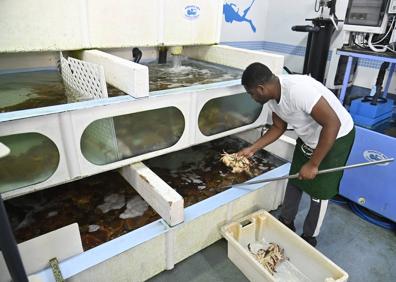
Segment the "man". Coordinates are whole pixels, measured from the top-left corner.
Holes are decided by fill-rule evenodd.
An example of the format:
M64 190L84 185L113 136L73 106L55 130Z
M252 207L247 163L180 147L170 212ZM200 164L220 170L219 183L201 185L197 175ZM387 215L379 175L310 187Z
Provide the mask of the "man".
M277 140L285 131L288 125L294 129L298 137L289 174L298 173L300 178L289 180L279 220L295 232L294 221L303 191L309 194L311 198L310 209L304 223L302 238L315 247L317 243L316 237L319 233L327 207L328 200L337 194L343 172L317 175L318 170L345 165L354 141L355 132L352 118L333 93L320 83L309 76L299 75L285 75L275 76L268 67L260 63L254 63L247 67L242 76L242 84L254 100L261 104L267 104L272 113L273 124L267 132L252 145L241 150L238 154L250 157L258 150Z

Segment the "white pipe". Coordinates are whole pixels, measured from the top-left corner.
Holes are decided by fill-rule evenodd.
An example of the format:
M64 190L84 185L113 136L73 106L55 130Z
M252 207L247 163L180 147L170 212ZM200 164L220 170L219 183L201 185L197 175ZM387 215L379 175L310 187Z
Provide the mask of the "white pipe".
M333 14L330 18L337 32L339 30L338 26L334 19L334 18Z
M372 42L373 34L372 32L369 36L368 43L369 46L372 51L377 52L386 52L387 49L386 46L382 46L382 49L378 49L374 46L373 46Z

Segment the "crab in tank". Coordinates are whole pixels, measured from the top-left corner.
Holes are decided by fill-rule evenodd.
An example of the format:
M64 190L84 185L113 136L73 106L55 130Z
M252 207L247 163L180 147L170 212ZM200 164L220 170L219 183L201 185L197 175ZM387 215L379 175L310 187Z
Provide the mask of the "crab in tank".
M223 152L220 159L226 166L231 168L232 169L232 173L240 173L244 172L248 174L248 175L252 175L251 168L252 164L249 159L244 156L241 156L236 153L234 153L230 154L224 151Z

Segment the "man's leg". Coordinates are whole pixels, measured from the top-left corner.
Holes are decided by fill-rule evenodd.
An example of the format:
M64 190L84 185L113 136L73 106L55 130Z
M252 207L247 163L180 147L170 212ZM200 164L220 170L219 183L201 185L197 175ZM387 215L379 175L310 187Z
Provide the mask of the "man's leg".
M299 204L303 193L303 191L296 186L292 184L288 183L286 189L286 191L283 203L281 210L281 214L279 218L279 220L293 231L295 231L294 220L298 211Z
M303 228L303 232L302 237L309 243L314 246L316 246L316 239L315 237L319 235L320 229L322 225L324 217L326 213L328 204L328 200L315 199L311 197L311 201L310 208L305 220Z

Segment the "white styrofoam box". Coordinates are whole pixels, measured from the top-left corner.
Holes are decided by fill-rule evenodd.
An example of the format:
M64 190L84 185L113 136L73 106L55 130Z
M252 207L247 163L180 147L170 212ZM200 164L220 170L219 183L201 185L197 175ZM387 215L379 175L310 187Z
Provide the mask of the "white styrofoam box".
M84 9L85 1L75 0L64 1L62 0L22 0L18 1L8 0L2 0L0 4L0 52L39 51L52 50L79 49L87 47L84 17L86 13Z
M228 240L228 256L233 263L243 272L250 281L311 281L340 282L348 280L348 274L342 269L305 241L281 223L269 213L263 210L260 210L236 221L226 225L221 228L222 235ZM277 272L272 276L255 258L248 250L247 245L263 240L268 243L273 242L284 248L284 254L289 259L278 265Z
M185 47L183 50L183 55L196 59L206 61L240 69L244 69L253 62L260 62L268 66L274 74L281 74L283 69L284 61L284 56L260 51L255 51L222 45L214 45L212 46L197 46Z
M115 1L103 0L87 0L87 12L88 10L87 20L88 32L90 40L90 46L98 48L128 47L135 46L151 46L160 45L158 39L160 26L162 25L160 13L163 13L159 8L159 0L119 0Z
M180 45L213 44L218 43L220 39L220 35L222 16L222 0L213 0L209 1L203 0L192 0L188 1L184 0L167 0L161 1L163 5L164 20L163 25L163 40L159 40L167 46Z
M101 51L96 50L81 51L81 59L85 61L102 65L104 69L106 81L110 84L124 92L136 98L145 97L149 96L149 74L148 67Z

